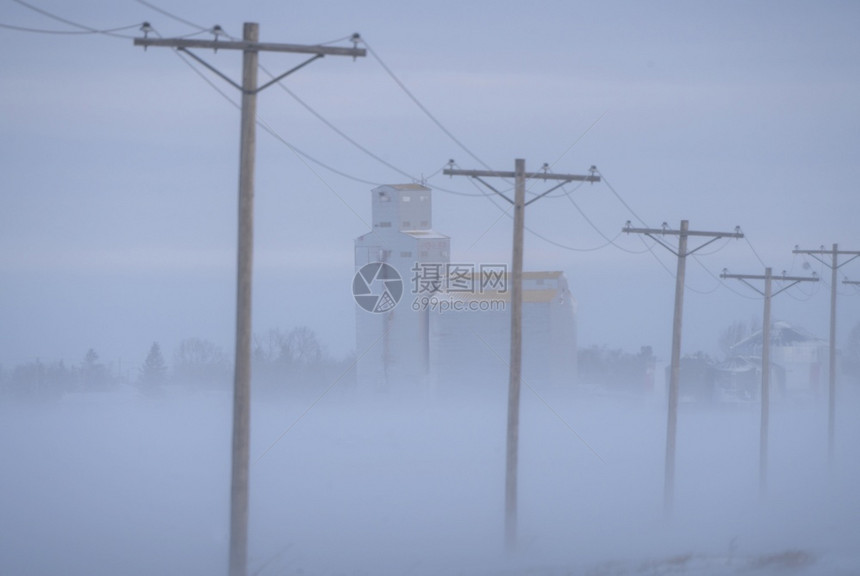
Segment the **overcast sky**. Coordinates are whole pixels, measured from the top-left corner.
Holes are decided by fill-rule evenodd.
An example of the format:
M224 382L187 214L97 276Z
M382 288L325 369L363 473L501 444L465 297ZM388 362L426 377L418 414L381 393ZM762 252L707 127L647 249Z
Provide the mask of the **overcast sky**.
M468 180L438 173L450 158L460 167L512 170L516 157L537 171L545 161L558 173L585 173L595 164L607 182L553 194L527 209L526 256L526 270L564 270L578 303L580 346L605 345L635 351L648 344L666 361L671 340L675 257L648 239L620 233L624 224L677 229L684 218L693 230L730 232L740 225L747 238L715 242L688 264L684 351L717 353L718 334L732 322L761 318L762 299L737 280L719 281L719 271L762 275L765 265L801 276L816 271L827 281L793 288L774 299L773 314L827 338L830 271L812 259L791 254L795 245L860 250L860 161L860 4L853 2L649 2L485 1L381 2L152 0L175 18L134 0L28 0L29 5L95 30L131 26L122 36L49 34L10 29L81 31L13 0L0 0L0 171L0 364L7 366L37 358L77 363L92 346L105 361L138 366L155 340L170 354L183 337L204 337L233 350L239 116L236 91L225 82L166 48L135 48L131 39L145 20L163 37L186 35L216 24L238 37L245 21L259 22L261 41L303 44L330 42L359 32L373 52L366 58L325 57L289 77L282 87L272 86L259 97L259 117L276 135L258 131L254 331L308 325L338 357L354 350L353 239L369 230L371 187L425 178L434 191L434 228L452 237L452 260L477 263L508 262L512 221L485 197L452 194L482 192ZM860 290L841 281L860 278L859 259L840 269L839 338L860 321ZM238 82L241 62L239 52L197 53ZM262 54L261 64L277 74L302 61L298 55ZM406 93L395 77L456 140L448 136ZM532 194L547 189L542 182L531 181ZM333 126L378 158L348 142Z

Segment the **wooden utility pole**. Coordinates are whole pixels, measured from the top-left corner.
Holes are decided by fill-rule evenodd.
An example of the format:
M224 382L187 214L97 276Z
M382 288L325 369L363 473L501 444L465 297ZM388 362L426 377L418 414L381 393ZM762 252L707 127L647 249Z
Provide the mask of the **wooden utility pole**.
M451 167L444 169L443 174L452 176L456 175L472 177L514 206L514 220L511 281L511 316L506 456L505 511L505 529L506 547L510 550L516 549L517 533L517 484L522 351L522 280L525 207L553 191L573 181L599 182L601 178L595 174L596 168L592 167L590 175L555 174L547 172L526 173L524 159L516 159L514 172L505 172L485 170L462 170ZM556 185L529 200L525 200L526 179L536 179L558 181ZM489 177L515 179L514 200L512 200L484 180Z
M679 391L682 322L686 264L686 257L721 238L743 238L738 226L734 232L718 232L690 231L688 220L681 220L680 230L672 230L664 223L663 227L658 229L631 227L629 220L622 230L627 233L645 234L678 257L677 265L670 376L668 399L667 433L665 463L664 504L666 514L671 515L674 497L675 456L676 446L677 411ZM690 251L687 247L689 236L711 238ZM678 236L679 240L677 251L662 239L667 235Z
M256 102L258 93L315 60L326 55L334 55L358 57L367 55L364 49L327 46L259 43L259 24L245 22L242 41L205 40L181 38L134 38L134 46L172 47L190 56L242 92L241 113L238 221L236 331L234 385L231 489L229 576L244 576L247 572L247 549L249 494L251 345L254 188L254 176L256 133ZM263 51L274 52L312 54L311 58L276 77L262 86L257 85L258 55ZM220 50L240 50L243 54L242 85L238 84L189 50L193 48ZM357 43L358 35L353 35L353 41Z
M823 245L819 250L801 250L796 246L792 253L809 255L831 269L830 331L829 336L829 388L828 411L828 458L832 464L834 454L835 432L835 418L836 406L835 402L836 390L836 345L837 339L836 334L837 288L837 271L841 267L860 256L860 251L842 251L838 250L838 244L834 243L831 250L825 250ZM840 264L838 260L840 255L846 255L851 257ZM819 257L823 255L831 255L830 263Z
M770 359L771 301L773 297L801 282L820 280L817 276L809 277L798 277L788 276L783 272L782 276L776 276L777 280L791 283L772 293L772 281L774 277L770 267L765 267L765 275L730 274L724 269L720 278L731 278L738 279L764 297L764 303L762 337L762 366L761 389L760 450L760 495L765 496L767 481L768 445L769 413L770 373ZM747 280L764 280L764 290L759 289Z

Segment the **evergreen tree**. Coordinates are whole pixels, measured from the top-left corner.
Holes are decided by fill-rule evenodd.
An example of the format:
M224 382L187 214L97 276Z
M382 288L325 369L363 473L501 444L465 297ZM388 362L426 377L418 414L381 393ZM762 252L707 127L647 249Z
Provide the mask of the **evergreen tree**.
M112 382L107 368L104 364L99 362L99 357L97 353L94 349L90 348L87 352L78 370L79 382L80 390L87 391L103 391L107 389Z
M149 391L156 390L165 383L167 374L167 368L159 344L154 341L143 364L140 369L139 384L143 389Z

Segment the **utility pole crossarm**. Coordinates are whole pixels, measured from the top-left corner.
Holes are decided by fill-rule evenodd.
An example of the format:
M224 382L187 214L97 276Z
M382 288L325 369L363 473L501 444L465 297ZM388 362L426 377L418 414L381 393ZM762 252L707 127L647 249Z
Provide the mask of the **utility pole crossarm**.
M755 291L767 298L767 294L748 282L748 280L764 280L766 283L773 280L791 283L770 294L771 296L775 296L802 282L818 282L820 279L815 275L810 277L788 276L784 273L781 275L766 274L762 275L750 274L734 274L724 271L720 274L720 278L727 279L738 279Z
M275 43L265 43L234 40L226 41L179 38L134 38L134 45L146 47L199 48L218 50L236 50L245 51L295 53L360 57L366 56L366 49L330 46Z
M803 250L796 248L792 251L795 254L803 254L810 255L820 262L829 267L835 266L835 270L841 267L859 257L860 257L860 251L853 251L839 250L835 248L831 249ZM839 255L852 256L841 263L836 263L832 264L818 257L818 255L832 255L834 258Z
M467 176L476 180L508 202L514 205L514 201L492 186L483 179L492 177L503 178L510 178L537 179L559 181L556 185L523 203L525 207L540 199L562 186L571 182L601 182L601 176L593 174L596 169L592 166L592 173L588 175L556 174L545 172L525 172L521 174L509 171L477 170L470 170L447 168L443 170L443 175L454 176Z
M791 281L795 282L804 281L818 281L818 277L801 277L781 275L773 275L769 276L763 275L751 275L737 274L723 273L719 276L722 278L747 279L754 280L764 280L768 278L781 281Z
M804 250L795 248L792 252L796 254L832 254L833 250L831 249ZM860 256L860 251L856 251L838 250L837 252L841 255L852 255L856 257Z
M593 174L585 175L559 174L540 172L526 172L521 176L527 179L557 180L568 182L576 181L589 182L601 182L601 176ZM468 170L448 168L443 170L443 175L455 176L484 177L513 178L517 176L516 172L506 171L478 170Z
M700 231L688 230L690 231L675 230L664 228L636 228L629 226L624 226L623 231L627 233L639 233L649 235L679 235L708 237L721 238L743 238L744 234L738 230L731 232L720 232Z
M632 227L628 221L622 231L626 233L633 233L644 234L668 250L676 256L689 256L711 244L721 238L742 238L745 236L740 231L740 227L736 227L735 232L717 232L688 230L682 227L680 230L672 230L665 226L658 228L640 228ZM679 252L674 249L661 238L666 235L673 236L679 236L685 239L683 252ZM709 238L708 241L688 251L686 249L686 238L691 236Z

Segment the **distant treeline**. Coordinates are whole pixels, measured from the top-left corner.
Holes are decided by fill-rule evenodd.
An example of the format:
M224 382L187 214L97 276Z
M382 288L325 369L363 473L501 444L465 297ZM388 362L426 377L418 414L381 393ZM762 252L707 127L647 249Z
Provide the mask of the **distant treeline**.
M112 391L122 386L135 386L141 393L156 395L172 387L182 387L204 390L230 389L233 379L232 356L215 344L202 338L188 338L181 341L172 354L169 364L157 342L153 342L142 361L131 369L117 364L107 365L101 361L95 349L89 349L79 364L68 365L63 361L43 361L38 359L8 369L0 366L0 399L22 399L47 400L59 398L68 393ZM305 326L285 331L275 329L253 339L252 357L253 365L252 385L255 392L267 397L306 391L311 392L336 382L348 386L354 383L353 357L334 359L328 355L312 330Z

